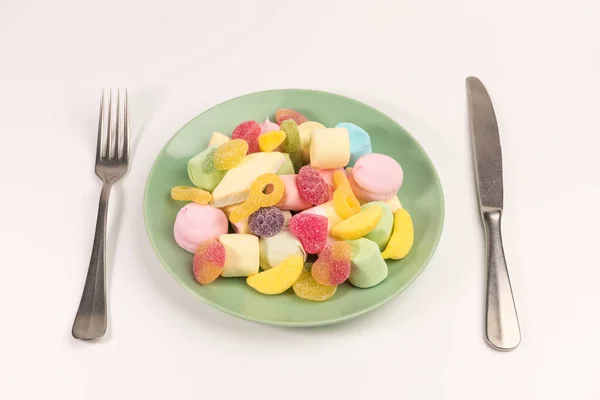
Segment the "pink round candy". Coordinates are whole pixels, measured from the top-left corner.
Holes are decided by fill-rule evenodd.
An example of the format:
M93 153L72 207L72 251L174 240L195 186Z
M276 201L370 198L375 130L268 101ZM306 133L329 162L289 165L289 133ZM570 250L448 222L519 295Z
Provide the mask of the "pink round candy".
M208 205L202 205L195 203L189 203L180 209L177 215L174 226L174 237L177 244L188 252L195 253L201 242L212 239L216 239L222 234L228 233L228 221L225 213L221 210Z
M362 156L358 159L351 171L351 183L358 193L354 192L356 196L367 201L387 201L396 194L402 185L403 177L403 171L399 164L393 158L382 154L373 153Z

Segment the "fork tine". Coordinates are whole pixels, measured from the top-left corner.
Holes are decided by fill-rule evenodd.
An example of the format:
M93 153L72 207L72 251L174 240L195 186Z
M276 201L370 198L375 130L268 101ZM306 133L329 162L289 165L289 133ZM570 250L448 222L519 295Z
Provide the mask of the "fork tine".
M106 90L102 89L100 106L99 115L98 132L97 143L96 160L98 161L102 159L104 155L103 148L103 134L104 128L103 130L104 124L104 94Z
M106 158L110 160L112 157L111 152L113 139L112 138L113 131L112 126L112 120L111 116L112 112L112 90L110 87L108 90L108 114L107 139L105 149L106 153Z
M130 142L129 133L129 125L128 102L128 93L126 87L124 90L124 111L123 140L122 153L122 157L125 162L128 162L129 154L129 140Z
M116 160L120 159L120 154L119 152L122 133L121 116L121 95L120 90L121 89L117 88L117 92L116 115L116 120L115 124L116 128L115 137L114 136L115 141L113 150L114 158Z

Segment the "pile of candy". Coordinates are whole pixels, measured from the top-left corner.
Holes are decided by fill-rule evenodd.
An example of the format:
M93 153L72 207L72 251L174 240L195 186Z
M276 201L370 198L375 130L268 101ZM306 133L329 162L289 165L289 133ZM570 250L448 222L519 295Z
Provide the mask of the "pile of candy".
M207 148L188 161L188 175L194 186L176 186L171 191L172 200L189 202L179 211L174 226L174 237L179 246L193 254L193 274L199 284L208 284L220 277L245 277L248 285L261 293L272 295L282 293L291 288L299 298L315 301L323 301L333 297L338 286L346 281L359 288L374 287L389 275L385 259L403 259L413 246L414 234L411 217L401 205L397 196L403 180L403 170L395 160L385 155L372 153L370 137L364 129L346 121L328 129L318 122L310 121L297 111L282 108L276 112L276 124L267 119L261 124L254 121L243 122L234 129L230 138L222 133L213 133ZM307 257L316 257L315 263L307 263ZM229 234L229 223L235 232Z

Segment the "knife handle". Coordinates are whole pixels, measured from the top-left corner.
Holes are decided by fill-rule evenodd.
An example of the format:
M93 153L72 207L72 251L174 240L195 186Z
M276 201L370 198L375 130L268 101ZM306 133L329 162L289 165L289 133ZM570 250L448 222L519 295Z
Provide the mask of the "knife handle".
M503 247L501 233L501 210L488 210L483 212L483 220L485 227L487 246L487 282L486 305L486 338L488 342L495 350L508 351L515 349L519 344L521 339L520 329L506 262Z

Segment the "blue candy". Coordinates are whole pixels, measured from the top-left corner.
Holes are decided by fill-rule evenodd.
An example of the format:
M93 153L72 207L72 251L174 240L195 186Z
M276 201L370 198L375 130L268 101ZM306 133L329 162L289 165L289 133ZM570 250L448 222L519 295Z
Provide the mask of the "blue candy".
M346 128L349 134L350 148L351 157L348 166L352 167L359 158L364 155L372 152L370 137L366 131L360 127L352 123L346 122L341 122L336 125L336 128Z

